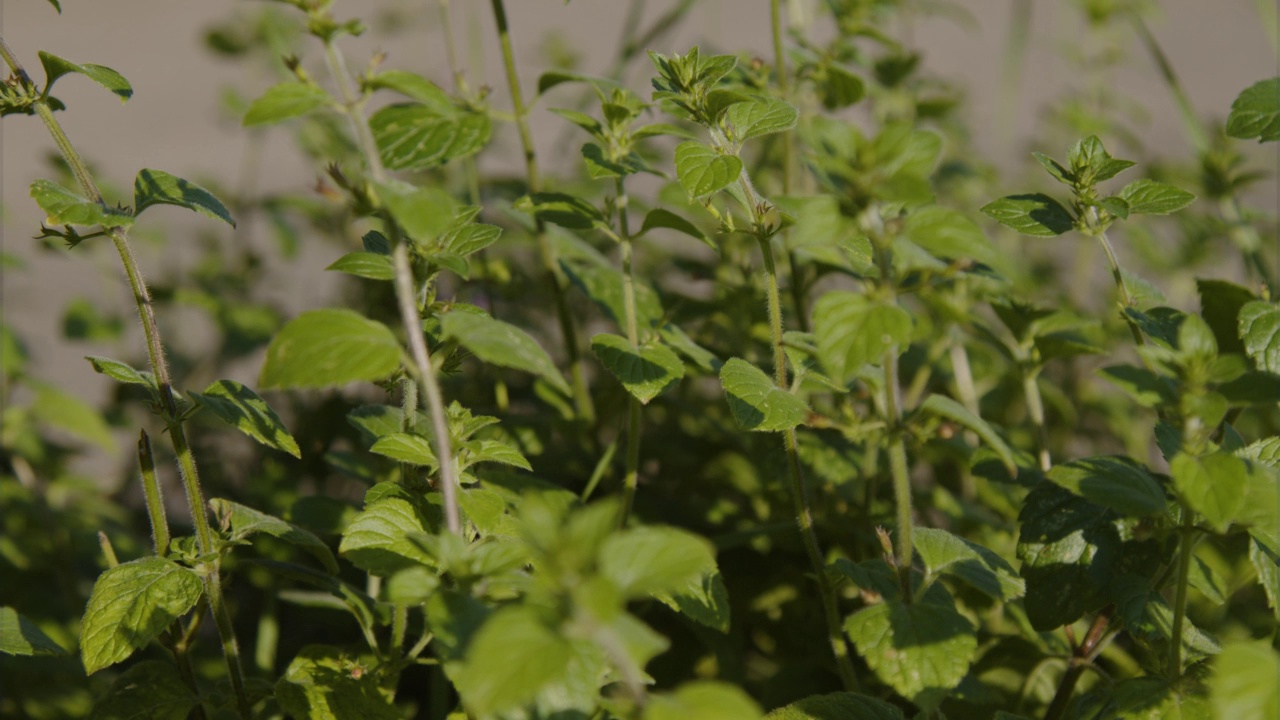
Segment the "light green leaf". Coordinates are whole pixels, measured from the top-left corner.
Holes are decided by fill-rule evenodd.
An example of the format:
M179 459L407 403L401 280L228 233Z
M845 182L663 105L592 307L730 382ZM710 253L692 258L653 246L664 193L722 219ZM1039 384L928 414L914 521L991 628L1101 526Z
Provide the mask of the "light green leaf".
M703 576L716 570L713 547L707 540L688 532L670 527L647 526L628 530L610 535L601 546L598 553L599 573L612 581L627 597L642 597L660 593L673 593L683 591L692 584L700 585Z
M394 334L385 326L346 309L324 309L303 313L280 330L267 349L267 357L260 376L259 385L264 388L330 387L356 381L378 381L392 374L400 367L401 348Z
M1261 464L1274 469L1280 469L1280 436L1274 436L1256 441L1237 452L1239 456L1255 461Z
M36 180L30 187L30 195L46 214L45 223L51 225L66 225L116 227L127 227L135 221L132 215L127 209L114 209L88 199L49 180Z
M738 143L765 135L790 130L797 124L798 112L794 106L778 98L769 96L731 105L725 112L721 122L725 126L727 135Z
M730 628L730 608L727 588L719 571L713 568L703 572L701 576L679 591L654 593L654 597L676 611L697 622L726 634Z
M562 265L571 282L578 287L608 315L620 327L626 323L625 303L623 289L623 272L607 265L589 265L585 263L570 263L562 261ZM664 314L658 295L651 286L641 280L634 284L637 320L638 326L642 329L652 328L661 320Z
M1239 337L1243 342L1245 351L1257 364L1258 368L1274 374L1280 374L1280 305L1263 301L1254 301L1246 304L1240 308L1238 324Z
M543 378L566 395L570 394L569 387L549 356L533 338L517 327L490 317L472 313L455 312L444 315L441 321L443 338L454 340L484 362L533 374Z
M689 195L696 198L705 196L727 187L737 181L742 171L742 162L737 156L720 153L708 146L698 142L689 141L679 144L675 151L675 161L678 179Z
M1074 217L1054 199L1039 193L1008 196L992 202L981 208L981 212L1002 224L1026 235L1042 237L1050 237L1059 235L1069 231L1074 227Z
M882 364L889 348L896 346L899 354L905 350L911 336L912 318L906 311L897 305L871 301L864 295L843 291L834 291L823 294L813 309L813 326L817 341L818 355L829 376L839 383L845 384L860 371L864 364Z
M32 622L18 613L13 607L0 607L0 653L22 656L65 656L68 652L51 639Z
M765 720L870 720L906 720L900 709L882 700L869 696L851 692L839 692L827 694L811 696L772 711Z
M952 606L921 602L906 605L896 599L860 610L846 620L844 627L857 649L880 680L925 709L936 708L947 692L958 685L967 672L977 647L977 640L970 622Z
M243 125L247 127L275 123L305 115L332 104L332 100L328 93L318 86L308 83L293 81L278 84L268 89L265 94L252 102L243 119Z
M1195 200L1195 195L1171 185L1147 179L1142 179L1129 184L1122 189L1119 196L1128 203L1130 214L1152 214L1165 215L1185 208Z
M284 713L290 717L311 720L346 720L351 717L366 720L399 720L403 716L382 692L379 686L380 674L376 672L376 661L372 658L353 657L336 647L323 645L309 645L301 649L275 686L275 697Z
M381 455L406 464L433 468L438 466L438 461L427 439L421 436L399 432L393 432L378 439L370 448L371 452Z
M86 673L90 674L126 659L143 647L196 605L202 594L202 583L196 573L166 558L148 557L109 568L95 582L81 625L81 651Z
M344 255L324 269L342 272L351 275L368 279L384 281L391 281L394 277L394 270L390 256L367 252L353 252Z
M1241 139L1258 138L1259 142L1268 142L1280 140L1280 76L1258 82L1243 91L1234 101L1226 125L1226 131L1229 136Z
M224 532L229 530L233 541L243 540L260 533L266 534L284 541L306 551L318 560L331 573L336 575L340 570L328 545L311 532L279 518L237 503L223 499L211 499L209 504L219 521Z
M1117 365L1101 369L1099 373L1123 390L1141 406L1154 408L1166 404L1176 402L1176 387L1170 379L1144 368L1130 365Z
M1006 601L1018 598L1024 594L1025 584L1010 564L992 550L954 535L944 530L921 527L913 529L912 538L916 551L920 556L930 574L944 573L959 579L992 598Z
M518 449L507 443L499 440L486 439L468 443L467 447L471 454L467 466L482 462L500 463L528 471L532 471L532 467L524 456Z
M397 104L382 108L370 117L369 122L382 162L388 169L417 171L431 168L478 152L490 140L491 124L487 115L455 108L418 104Z
M196 211L209 217L221 220L235 228L235 222L226 207L210 192L196 184L162 171L150 169L142 169L135 178L134 189L135 204L134 211L135 216L140 215L145 209L154 205L163 204L173 205Z
M230 380L220 380L214 382L201 393L190 393L193 400L216 415L220 419L262 444L285 452L297 458L301 457L297 443L288 431L280 417L254 391L240 383Z
M79 398L52 385L29 380L27 384L37 392L33 406L33 415L39 421L97 446L113 455L118 454L118 448L111 433L111 429L99 411Z
M200 702L200 698L193 694L173 663L156 660L145 660L131 667L113 681L107 692L96 700L87 720L186 720L191 712Z
M1198 457L1179 452L1170 463L1170 471L1175 489L1191 509L1203 516L1218 532L1224 532L1233 522L1237 521L1245 500L1245 490L1251 470L1247 462L1229 453L1220 452Z
M131 98L133 91L128 81L117 72L104 66L92 64L77 64L41 50L38 54L46 74L46 82L44 94L48 94L57 79L67 74L74 73L82 74L119 97L122 103Z
M533 607L511 605L494 612L477 631L466 649L464 658L451 676L468 712L477 716L490 716L518 709L532 702L543 688L564 679L575 650L559 629L548 624Z
M95 372L105 375L124 384L132 384L155 387L154 381L149 373L143 373L124 363L108 358L96 356L86 356L85 359L89 361Z
M594 336L591 342L593 351L605 366L624 386L634 396L644 405L679 381L684 376L684 364L675 353L660 343L649 343L634 348L626 338L602 332Z
M447 231L453 222L456 210L456 203L448 193L438 187L418 187L399 181L392 180L376 184L380 198L398 225L412 238L421 242L426 242Z
M417 544L409 540L409 535L430 532L427 522L408 500L398 497L387 497L370 504L354 518L347 528L339 546L339 553L358 567L376 575L388 576L401 569L422 564L434 567L435 560Z
M732 358L721 367L720 378L735 420L743 429L755 431L777 431L788 430L804 423L809 413L809 408L801 399L784 389L777 387L772 380L759 369L742 359Z
M1048 479L1074 493L1100 506L1111 508L1124 515L1132 517L1144 517L1166 512L1167 502L1164 492L1146 468L1128 458L1117 456L1102 456L1076 460L1055 466L1047 475Z
M712 681L693 681L679 686L674 693L653 693L644 709L643 720L751 720L758 720L763 716L759 707L742 689L728 683Z
M1240 641L1227 644L1212 663L1213 674L1209 682L1210 696L1218 718L1223 720L1253 718L1260 720L1280 717L1280 684L1275 681L1280 675L1280 657L1267 640Z
M393 69L383 71L369 77L365 82L370 89L390 89L416 101L443 111L453 109L453 101L447 93L429 79L411 72Z
M652 230L660 228L672 229L699 240L718 252L719 248L703 231L691 222L669 211L659 208L647 213L640 230L634 237L638 238Z
M496 241L503 230L497 226L480 223L470 223L448 232L441 239L441 250L461 257L465 257L487 247Z
M929 206L913 211L907 216L902 232L904 237L937 257L951 259L972 259L989 265L998 264L1000 257L993 245L976 223L955 210L939 206Z
M1017 477L1017 467L1013 452L998 433L984 420L951 398L939 395L931 395L921 403L920 408L922 412L930 413L955 422L974 432L990 448L1000 457L1011 477Z

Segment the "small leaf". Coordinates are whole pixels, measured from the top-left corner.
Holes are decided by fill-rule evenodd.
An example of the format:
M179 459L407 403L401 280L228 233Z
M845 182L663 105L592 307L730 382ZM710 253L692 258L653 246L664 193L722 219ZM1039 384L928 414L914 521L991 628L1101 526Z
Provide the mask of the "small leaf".
M1227 453L1220 452L1198 457L1179 452L1170 463L1170 471L1176 490L1190 508L1201 515L1219 532L1223 532L1237 519L1245 503L1245 490L1251 470L1246 461Z
M723 682L700 680L682 684L672 693L653 693L645 705L642 720L755 720L761 719L761 711L756 702L739 687Z
M383 164L389 169L419 171L442 165L448 161L473 155L488 143L491 133L491 124L487 115L455 108L445 109L436 105L413 104L397 104L381 108L370 117L369 124Z
M998 222L1023 234L1042 237L1051 237L1065 233L1074 227L1074 217L1055 200L1043 194L1025 194L1006 197L992 202L981 208L982 212Z
M116 71L103 66L91 64L77 64L41 50L38 54L46 73L46 82L44 94L48 94L57 79L69 73L82 74L119 97L122 103L131 98L133 91L128 81Z
M899 693L926 709L936 708L947 692L958 685L967 672L977 647L973 626L953 606L922 602L906 605L895 599L860 610L847 619L843 628L877 677Z
M977 434L987 446L996 452L1003 462L1010 476L1017 477L1017 468L1013 452L998 433L984 420L951 398L936 394L928 396L920 407L921 411L934 414L940 417L956 422Z
M198 185L159 170L144 169L137 174L134 185L135 201L134 215L139 215L148 207L159 204L175 205L199 212L209 217L222 220L235 228L235 222L226 207L211 193Z
M663 228L674 230L699 240L714 250L719 251L718 246L699 228L691 222L682 217L664 209L658 208L647 213L640 230L635 236L636 239L654 229Z
M313 112L331 104L332 100L328 93L318 86L308 83L293 81L278 84L268 89L265 94L252 102L244 116L242 124L246 127L276 123Z
M994 599L1008 601L1023 596L1026 585L1011 565L992 550L939 529L920 527L913 530L912 539L916 551L920 556L930 574L944 573L953 576Z
M729 405L736 422L744 429L754 431L779 431L791 429L805 422L809 412L807 405L798 397L774 384L773 380L756 367L739 358L732 358L722 366L720 373L721 383L728 397Z
M703 576L716 570L713 548L708 541L691 533L671 527L648 526L626 530L609 536L598 549L599 573L614 583L627 597L636 598L650 596L656 593L670 593L685 590L691 583L700 584Z
M543 378L566 395L571 394L568 385L545 350L530 336L518 327L487 316L472 313L452 312L441 317L442 334L444 338L454 340L484 362L530 373Z
M835 110L855 104L863 98L866 93L865 84L862 79L842 67L829 63L821 74L818 87L820 91L823 107L829 110Z
M882 364L889 348L896 347L899 354L905 351L909 342L912 326L911 316L899 306L870 300L864 295L843 291L833 291L824 294L814 307L813 316L814 331L817 339L818 356L829 375L838 383L845 384L866 364Z
M722 154L702 143L689 141L678 145L675 151L675 161L678 179L689 195L696 198L705 196L727 187L738 180L743 168L741 160L735 155Z
M195 401L212 412L222 420L265 446L280 450L297 458L301 457L297 443L288 431L280 417L254 391L240 383L230 380L219 380L210 385L201 393L190 393Z
M339 567L328 545L313 533L289 522L246 506L223 499L210 499L209 504L224 530L230 530L232 541L242 540L260 533L272 536L306 551L318 560L331 574L338 575Z
M402 569L424 564L434 568L435 560L418 545L410 540L408 536L431 531L428 523L408 500L398 497L385 497L370 504L353 519L345 530L338 552L358 567L376 575L388 576Z
M1146 517L1167 511L1167 501L1164 492L1145 467L1127 458L1118 456L1102 456L1076 460L1053 467L1047 475L1049 480L1098 505L1113 509L1124 515L1134 517Z
M451 676L468 712L476 716L487 717L515 710L532 702L543 688L562 679L569 668L574 649L558 628L549 625L534 608L521 605L511 605L495 611L475 633L466 649L465 657Z
M1185 208L1195 200L1195 195L1171 185L1147 179L1132 182L1123 188L1119 194L1120 198L1127 202L1129 212L1135 214L1152 214L1165 215Z
M195 607L202 594L202 584L196 573L166 558L148 557L109 568L95 582L81 625L81 653L86 673L90 674L126 659L145 646L178 619Z
M421 436L399 432L394 432L379 438L370 448L370 452L407 464L433 468L438 466L438 461L427 439Z
M0 607L0 653L22 656L65 656L68 652L51 639L32 622L18 613L13 607Z
M145 375L124 363L104 357L86 356L95 371L125 384L134 384L155 387L149 375Z
M634 348L627 339L616 335L602 333L594 336L591 342L593 351L605 366L641 403L645 404L679 381L684 376L684 364L675 353L660 343L648 343Z
M1280 305L1263 301L1254 301L1244 305L1240 308L1238 324L1239 336L1249 357L1254 360L1258 368L1274 374L1280 374Z
M1040 163L1048 173L1061 183L1071 186L1076 182L1076 175L1047 155L1037 152L1032 152L1033 157Z
M135 222L132 214L127 210L109 208L102 204L91 200L48 180L37 180L30 186L30 195L46 214L45 223L51 225L66 225L116 227L126 227Z
M795 107L776 97L763 97L753 101L733 104L726 111L721 121L730 137L739 142L769 134L786 131L795 127L798 119L798 112Z
M1105 378L1122 389L1141 406L1153 408L1175 403L1177 395L1176 386L1170 379L1144 368L1128 365L1120 365L1103 368L1099 371Z
M1097 206L1105 210L1112 215L1121 219L1127 219L1130 212L1130 208L1127 202L1123 198L1116 196L1101 198L1096 201Z
M304 313L283 327L269 345L258 385L264 388L311 388L330 387L356 381L377 381L386 378L400 367L401 349L395 335L385 326L346 309L324 309Z
M368 279L384 281L391 281L394 277L394 269L390 257L382 254L366 252L355 252L344 255L324 269L342 272L351 275Z
M1226 131L1229 136L1241 139L1258 138L1259 142L1268 142L1280 140L1280 76L1258 82L1243 91L1234 101L1226 125Z
M861 720L906 720L902 710L878 698L851 692L839 692L822 695L810 696L777 709L766 716L766 720L850 720L854 718Z

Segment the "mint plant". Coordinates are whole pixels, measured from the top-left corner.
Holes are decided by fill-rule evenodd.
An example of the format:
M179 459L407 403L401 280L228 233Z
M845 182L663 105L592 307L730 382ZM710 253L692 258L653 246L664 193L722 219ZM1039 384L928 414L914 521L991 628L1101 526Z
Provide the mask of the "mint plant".
M1274 296L1274 221L1245 203L1256 173L1240 140L1276 141L1277 78L1258 81L1210 120L1197 115L1138 4L1080 2L1099 48L1131 33L1180 107L1189 153L1143 151L1104 114L1060 98L1086 128L1063 159L1031 154L1058 189L1003 195L1005 181L969 143L959 95L930 75L905 28L930 7L886 0L832 0L809 16L769 3L771 61L728 52L653 50L698 4L681 0L644 25L643 3L631 3L615 59L599 69L560 64L522 87L517 48L527 43L501 0L475 6L496 28L507 93L475 86L454 35L446 31L449 84L382 54L349 62L350 39L379 26L371 9L324 0L275 0L219 24L206 37L214 52L273 72L269 88L225 101L253 142L292 137L319 177L312 195L269 195L140 169L128 203L112 202L56 114L73 111L76 74L128 101L134 89L119 71L38 51L42 83L0 39L10 74L0 94L5 123L40 117L62 160L30 187L45 243L79 255L109 242L118 256L145 332L142 347L87 356L88 368L119 386L102 409L46 383L14 330L0 324L3 471L0 492L0 715L17 717L486 718L1267 718L1276 714L1280 601L1280 314ZM269 249L210 241L193 267L144 280L129 235L163 204L194 211L240 232L255 223L281 241ZM316 307L274 308L253 292L304 237L344 279L343 292ZM83 444L128 457L127 491L108 493L73 469ZM163 329L178 306L201 307L218 337L204 359ZM123 323L81 300L67 308L67 338L117 341ZM534 153L534 113L557 116L572 168L561 172ZM207 378L251 357L257 382ZM1081 291L1105 264L1114 303ZM1200 276L1205 252L1225 257L1227 276ZM639 68L651 78L648 90L623 80ZM494 171L505 141L518 160ZM451 29L451 4L428 8ZM165 502L176 479L186 502ZM1112 156L1123 144L1142 164Z

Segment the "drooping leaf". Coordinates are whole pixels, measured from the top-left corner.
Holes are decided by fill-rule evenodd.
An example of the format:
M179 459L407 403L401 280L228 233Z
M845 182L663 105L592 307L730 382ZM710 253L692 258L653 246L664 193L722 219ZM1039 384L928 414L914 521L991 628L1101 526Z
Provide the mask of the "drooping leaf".
M451 160L466 157L479 151L490 140L491 124L486 114L428 104L397 104L382 108L370 117L369 122L382 162L388 169L420 171L446 163Z
M810 696L774 710L766 716L766 720L847 720L855 718L859 720L906 720L902 710L882 700L866 695L850 692L838 692L822 695Z
M1243 305L1239 312L1238 328L1239 336L1249 357L1253 359L1259 368L1274 374L1280 374L1280 305L1263 301L1254 301Z
M575 649L557 628L550 625L533 607L513 605L496 611L476 630L467 647L464 658L452 675L463 704L475 716L490 716L517 709L532 702L543 688L564 678L569 668Z
M101 226L109 228L114 227L127 227L135 221L129 210L111 208L80 195L51 181L45 180L36 180L30 187L30 195L46 214L45 223L51 225Z
M1070 231L1074 225L1074 217L1054 199L1042 194L1025 194L1006 197L992 202L981 208L982 212L998 222L1023 234L1042 237L1051 237Z
M140 215L146 208L160 204L174 205L195 211L212 218L222 220L235 228L236 223L225 206L210 192L196 184L162 171L150 169L143 169L135 176L134 191L134 215Z
M388 576L401 569L422 564L434 567L435 560L417 544L409 540L409 535L429 532L427 521L408 500L398 497L387 497L371 503L357 515L347 528L339 547L339 553L358 567L376 575Z
M338 648L324 645L311 645L301 648L275 686L275 696L282 711L291 717L312 720L343 720L347 718L359 718L371 720L395 720L402 715L380 690L378 674L372 658L351 657Z
M1126 630L1135 641L1163 650L1173 637L1174 614L1162 594L1152 588L1148 579L1131 576L1116 578L1116 586L1114 593L1117 615ZM1185 650L1184 656L1190 662L1218 653L1220 648L1215 640L1193 625L1189 620L1184 620L1181 642Z
M299 447L279 416L254 391L240 383L230 380L220 380L214 382L201 393L190 393L191 397L201 406L207 409L220 419L263 445L285 452L297 458L301 457Z
M905 697L926 709L936 708L947 692L959 684L967 672L977 648L977 638L969 621L952 606L925 602L916 602L909 605L893 600L865 608L851 615L844 624L846 632L877 677Z
M1210 696L1218 718L1255 718L1259 719L1280 717L1280 684L1275 681L1280 675L1280 657L1266 640L1229 642L1213 661L1213 673L1209 682Z
M916 551L920 556L930 574L944 573L959 579L992 598L1008 601L1022 596L1025 590L1025 584L1011 565L992 550L954 535L944 530L921 527L913 529L912 540Z
M824 294L815 305L813 313L813 325L817 341L818 355L829 376L841 384L847 383L865 364L881 364L889 347L897 347L899 354L905 350L910 338L912 323L911 316L899 306L870 300L864 295L843 291L833 291Z
M678 179L689 195L696 198L705 196L727 187L738 179L742 171L742 162L737 156L720 153L708 146L698 142L689 141L679 144L675 151L675 162Z
M794 106L776 97L763 97L752 101L733 104L726 110L722 120L730 137L739 142L769 134L790 130L797 124L798 112Z
M728 683L702 680L685 683L671 693L653 693L645 707L642 720L686 720L694 718L701 720L759 720L762 716L759 706L742 689Z
M693 583L700 583L703 575L716 568L712 546L706 540L685 531L669 527L647 526L628 530L609 536L600 548L598 555L600 574L612 581L627 597L643 597L658 593L671 593L683 590Z
M930 413L955 422L972 431L1001 458L1010 476L1016 477L1018 470L1013 452L991 425L956 401L945 396L931 395L922 402L920 408L922 412Z
M224 530L230 532L230 539L234 541L246 539L260 533L272 536L306 551L318 560L331 573L336 575L339 571L337 563L328 545L313 533L289 522L246 506L224 499L211 499L209 504Z
M173 663L155 660L146 660L132 666L113 681L106 693L97 699L87 720L185 720L200 701L199 697L193 694Z
M390 257L382 254L366 252L355 252L346 254L324 269L337 271L363 278L384 281L391 281L394 277L394 269Z
M568 385L549 356L533 338L517 327L487 316L471 313L454 312L442 316L441 325L444 338L454 340L484 362L533 374L543 378L565 394L570 394Z
M356 381L375 381L384 379L400 367L401 349L395 335L385 326L346 309L323 309L303 313L279 331L268 347L266 361L261 372L259 385L264 388L330 387Z
M330 105L333 101L326 91L313 84L295 81L291 81L278 84L270 88L261 96L251 103L241 123L246 127L278 123L288 119L305 115Z
M1258 82L1243 91L1234 101L1227 120L1226 131L1229 136L1241 139L1257 138L1259 142L1268 142L1280 140L1280 76Z
M1095 504L1115 510L1124 515L1132 517L1145 517L1166 511L1167 502L1164 492L1146 468L1128 458L1117 456L1101 456L1076 460L1054 466L1047 475L1048 479Z
M1175 402L1176 398L1176 386L1170 379L1145 368L1129 365L1117 365L1101 369L1099 373L1126 392L1135 402L1144 407L1157 407Z
M802 400L786 390L779 387L759 369L742 359L732 358L723 365L720 371L720 378L735 420L743 429L755 431L784 431L804 423L810 410Z
M166 558L148 557L112 567L98 577L85 610L81 628L81 654L86 673L90 674L126 659L143 647L196 605L202 594L202 583L196 573Z
M593 204L579 197L565 193L541 192L530 195L517 202L516 207L544 221L572 229L589 229L604 223L604 216Z
M1129 184L1122 189L1119 196L1128 203L1130 214L1153 214L1164 215L1183 209L1195 200L1195 195L1171 185L1147 179L1142 179Z
M101 65L89 64L77 64L41 50L38 54L46 74L45 95L49 92L58 78L73 73L84 75L120 98L122 103L131 98L133 91L128 81L116 71Z
M591 342L593 351L609 371L621 382L628 392L645 404L679 381L684 376L684 364L675 353L660 343L648 343L634 348L626 338L602 332L594 336Z
M684 218L664 209L658 208L647 212L640 231L635 235L636 239L654 229L663 228L672 229L699 240L718 252L719 248L700 228Z
M66 655L67 651L50 638L32 622L18 613L13 607L0 607L0 653L22 656L57 656Z

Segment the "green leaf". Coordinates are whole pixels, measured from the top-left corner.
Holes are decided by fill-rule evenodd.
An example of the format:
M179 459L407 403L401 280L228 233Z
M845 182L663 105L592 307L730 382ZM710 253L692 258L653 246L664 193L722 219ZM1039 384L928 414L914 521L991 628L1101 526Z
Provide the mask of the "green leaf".
M260 533L272 536L306 551L318 560L332 574L336 575L340 570L328 545L313 533L284 520L237 503L223 499L211 499L209 504L220 523L224 532L229 530L231 541L243 540Z
M1165 651L1173 636L1173 612L1161 593L1153 589L1147 579L1131 576L1114 579L1116 586L1114 592L1117 614L1133 641ZM1215 654L1220 650L1217 642L1187 620L1183 624L1181 640L1188 662L1194 662L1204 657Z
M371 89L390 89L421 103L443 110L453 109L453 101L447 93L429 79L411 72L393 69L380 72L368 78L365 84Z
M376 672L376 661L371 658L352 657L338 648L324 645L307 645L296 655L275 686L275 697L286 716L311 720L345 720L350 717L365 720L397 720L403 716L380 690L380 673Z
M1047 475L1049 480L1099 506L1110 508L1124 515L1132 517L1145 517L1165 512L1167 507L1167 500L1161 487L1144 467L1128 458L1117 456L1103 456L1076 460L1053 467Z
M1201 515L1219 532L1224 532L1237 519L1245 503L1245 490L1251 469L1247 462L1229 453L1220 452L1200 457L1180 453L1170 461L1170 471L1175 489L1190 508Z
M154 387L154 382L149 374L145 374L124 363L109 358L94 356L86 356L85 359L89 361L95 372L105 375L124 384L133 384Z
M532 702L543 688L564 678L569 668L575 649L557 628L552 626L532 607L513 605L495 611L475 633L468 646L463 660L451 675L463 703L469 713L483 717L515 710Z
M691 584L700 584L703 576L716 570L713 548L709 542L691 533L670 527L647 526L628 530L610 535L599 548L598 557L600 574L611 581L628 597L635 598L648 596L658 593L672 593L684 590Z
M387 169L420 171L441 165L451 160L475 154L488 142L491 134L491 124L487 115L454 108L445 109L439 106L420 104L397 104L382 108L370 117L369 124L383 164Z
M200 405L215 414L219 418L265 446L280 450L297 458L301 457L298 445L285 426L281 418L254 391L240 383L230 380L220 380L214 382L201 393L190 393L191 397Z
M332 104L332 99L326 91L314 84L292 81L278 84L270 88L260 97L252 102L241 123L246 127L277 123L289 119L305 115Z
M937 257L951 259L971 259L990 265L1000 262L1000 255L978 225L957 211L939 206L930 206L913 211L907 217L902 230L904 237Z
M387 457L402 463L425 467L438 467L438 461L427 439L422 436L399 432L393 432L378 439L369 450L373 453Z
M1234 101L1226 125L1226 131L1229 136L1241 139L1258 138L1259 142L1268 142L1280 140L1280 76L1258 82L1243 91Z
M103 66L92 64L77 64L41 50L38 54L46 74L46 83L43 93L47 95L57 79L67 74L74 73L82 74L119 97L122 103L131 98L133 91L128 81L116 71Z
M543 378L566 395L570 394L569 387L549 356L533 338L517 327L484 315L459 312L445 314L441 319L443 338L454 340L484 362L530 373Z
M260 376L259 385L264 388L330 387L356 381L379 381L394 373L400 367L401 349L395 335L385 326L346 309L324 309L306 312L287 324L273 339L267 350L267 357Z
M327 267L326 270L342 272L351 275L368 279L384 281L391 281L394 277L394 268L390 257L382 254L366 252L355 252L346 254Z
M563 260L561 264L572 283L577 286L620 327L627 323L623 287L624 275L620 270L606 265L589 265L585 263L570 263ZM637 322L640 329L652 328L660 322L664 314L659 298L651 286L641 280L634 284Z
M1076 175L1052 158L1040 152L1032 152L1033 156L1051 176L1061 183L1071 186L1076 182Z
M992 550L954 535L944 530L920 527L913 530L912 538L916 551L920 556L930 574L944 573L955 577L994 599L1008 601L1022 596L1025 591L1025 584L1011 565Z
M880 680L925 709L936 708L947 692L958 685L967 672L977 647L977 640L970 622L952 606L921 602L906 605L897 599L860 610L845 620L844 629L862 657Z
M447 192L437 187L418 187L402 182L393 180L376 184L380 198L398 225L412 238L421 242L429 241L449 229L455 215L456 203Z
M654 593L654 597L674 610L699 623L725 633L729 630L731 618L728 591L718 570L713 567L704 570L701 576L695 580L691 576L689 584L677 591Z
M1142 179L1129 184L1122 189L1119 196L1128 203L1130 214L1150 214L1165 215L1185 208L1195 200L1195 195L1171 185L1147 179Z
M1258 582L1262 587L1274 617L1280 620L1280 548L1277 544L1274 532L1274 522L1271 531L1254 527L1250 530L1249 551L1249 559L1257 574Z
M51 639L32 622L18 613L13 607L0 607L0 653L22 656L65 656L68 652Z
M809 413L808 407L802 400L786 390L776 386L771 378L754 366L742 359L732 358L722 366L720 373L721 383L727 395L731 411L738 425L744 429L754 431L784 431L804 423Z
M593 351L609 371L622 383L629 393L645 404L678 382L684 376L684 365L677 355L661 343L651 342L634 348L627 339L616 335L602 333L593 336L591 343Z
M1274 374L1280 374L1280 305L1263 301L1254 301L1243 305L1239 310L1238 331L1245 351L1257 364L1258 368Z
M869 696L851 692L838 692L822 695L810 696L774 710L766 716L766 720L870 720L906 720L902 710L882 700Z
M582 198L564 193L534 193L516 202L516 208L529 213L541 220L572 229L589 229L605 222L603 214L593 205Z
M1257 299L1256 295L1249 289L1227 281L1197 278L1196 285L1201 304L1201 315L1212 330L1220 352L1242 354L1246 352L1240 327L1240 313L1244 306ZM1277 357L1280 358L1280 343L1277 343Z
M91 443L113 455L117 454L119 450L112 435L110 427L97 409L89 405L78 397L51 385L30 380L26 383L36 392L33 408L33 415L38 421Z
M444 252L464 258L485 248L494 243L501 236L502 229L497 226L480 223L469 223L456 229L449 231L441 237L441 246Z
M652 230L660 228L672 229L699 240L714 250L719 251L718 246L699 228L691 222L682 217L664 209L658 208L647 213L640 230L634 237L638 238Z
M200 703L200 698L191 692L175 665L171 661L145 660L131 667L113 681L106 693L97 699L88 720L187 720L190 712Z
M1116 159L1109 154L1096 136L1091 135L1077 142L1068 152L1068 160L1076 177L1086 186L1112 178L1120 172L1134 165L1132 161Z
M754 700L738 687L724 682L702 680L681 684L674 693L653 693L645 706L642 720L754 720L761 718L761 710Z
M488 439L470 442L467 447L471 454L467 466L482 462L497 463L519 468L528 471L532 471L532 467L524 456L518 449L503 441Z
M178 619L195 607L202 594L202 583L196 573L166 558L148 557L119 565L104 572L95 583L81 624L81 651L86 673L90 674L126 659L145 646Z
M865 295L843 291L833 291L823 294L814 307L813 324L817 342L818 355L829 376L843 385L858 373L865 364L882 364L888 349L896 346L899 354L905 351L911 335L912 318L904 309L896 305L869 300Z
M430 532L427 522L408 500L398 497L387 497L370 504L353 519L345 530L338 552L358 567L376 575L388 576L401 569L423 564L434 567L435 560L417 544L409 540L409 535Z
M955 422L974 432L990 448L1000 457L1011 477L1017 477L1017 467L1013 452L998 433L984 420L953 399L940 395L931 395L921 403L920 410Z
M678 180L689 195L696 198L705 196L727 187L738 180L743 168L741 160L737 156L720 153L708 146L698 142L689 141L679 144L675 151L675 161Z
M30 195L46 214L45 223L51 225L66 225L116 227L127 227L135 221L129 210L109 208L99 202L94 202L51 181L45 180L36 180L30 187Z
M865 84L861 78L839 66L828 63L820 74L818 88L820 92L823 107L829 110L835 110L855 104L863 98L866 93Z
M135 204L134 211L135 216L140 215L146 208L160 204L174 205L198 212L212 218L222 220L235 228L235 222L226 207L210 192L195 184L162 171L150 169L142 169L135 178L134 189Z
M992 202L981 208L981 212L1000 223L1025 235L1047 237L1059 235L1071 230L1074 226L1074 217L1054 199L1039 193L1009 196Z
M61 15L61 8L59 0L47 0L55 9Z
M769 96L731 105L725 112L721 122L730 138L739 143L751 139L769 134L787 131L795 127L798 119L798 111L794 106L778 98Z
M1212 662L1213 673L1209 682L1210 696L1218 718L1254 718L1260 719L1280 717L1280 684L1275 681L1280 675L1280 657L1267 640L1229 642Z

